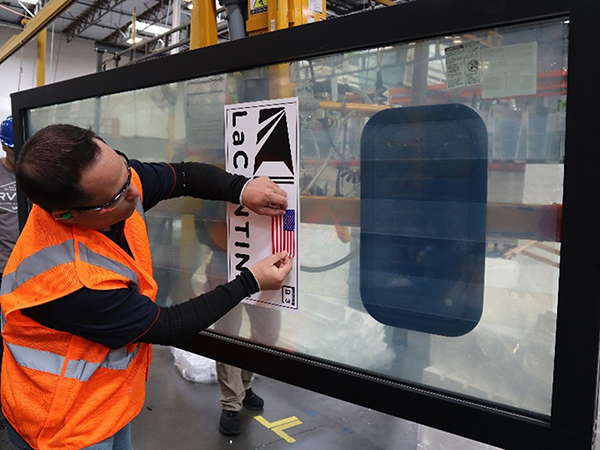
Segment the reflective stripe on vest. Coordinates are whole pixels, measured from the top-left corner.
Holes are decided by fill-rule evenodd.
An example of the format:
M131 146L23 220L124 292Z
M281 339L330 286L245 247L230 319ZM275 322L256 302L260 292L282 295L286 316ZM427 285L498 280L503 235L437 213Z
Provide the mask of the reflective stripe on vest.
M59 244L47 247L29 256L20 263L17 270L5 275L2 280L2 286L0 291L0 295L7 295L32 278L59 265L66 263L73 262L75 259L73 239L69 239Z
M142 198L140 197L136 203L136 210L144 219L145 222L146 220L146 218L142 202Z
M59 265L75 261L75 257L73 239L69 239L60 244L54 245L43 249L33 254L21 262L16 271L8 274L2 279L2 284L0 295L5 295L11 293L23 284L38 275ZM89 264L97 266L109 270L125 277L130 280L132 284L131 288L139 290L139 283L138 274L129 267L93 251L83 243L79 243L80 260Z
M80 260L89 264L97 266L119 274L129 279L132 283L131 288L136 288L139 292L139 285L138 274L133 269L107 257L95 252L81 242L79 244L79 250Z
M127 352L126 348L114 350L110 350L102 363L93 363L83 360L70 360L65 371L64 378L75 379L84 382L89 380L95 372L100 367L112 370L118 370L123 371L127 369L138 352L140 345L139 342L133 352ZM51 352L32 349L27 347L19 346L14 344L6 343L7 347L15 360L20 366L58 376L60 376L64 365L65 357Z

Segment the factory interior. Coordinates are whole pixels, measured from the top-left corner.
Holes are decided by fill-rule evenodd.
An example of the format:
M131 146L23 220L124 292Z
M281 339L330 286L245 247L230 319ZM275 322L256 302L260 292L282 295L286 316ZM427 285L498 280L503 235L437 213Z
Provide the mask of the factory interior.
M587 89L597 62L587 63L588 39L600 8L591 0L532 1L525 6L514 0L486 4L473 0L4 0L0 2L0 120L12 114L17 158L23 142L47 125L65 123L93 129L109 146L136 160L152 163L190 161L211 164L251 179L265 174L286 191L293 224L288 252L294 268L281 291L255 293L181 348L154 345L144 406L131 424L131 442L136 450L254 449L393 450L596 449L600 315L597 286L600 266L590 234L598 224L583 198L592 199L600 186L592 171L597 159L589 110L600 103L598 95ZM159 307L171 307L229 282L246 263L274 252L273 223L225 202L180 197L161 202L145 213ZM264 407L240 410L241 432L228 435L218 428L222 410L216 360L254 372L253 391L264 399ZM28 200L18 192L20 226L27 220ZM6 424L0 427L0 449L11 450Z

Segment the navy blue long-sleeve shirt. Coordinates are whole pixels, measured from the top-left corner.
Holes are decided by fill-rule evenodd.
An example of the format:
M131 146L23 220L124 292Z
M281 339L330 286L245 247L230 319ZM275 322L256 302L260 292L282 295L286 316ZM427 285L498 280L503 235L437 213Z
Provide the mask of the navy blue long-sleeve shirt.
M185 339L209 326L246 297L259 290L258 285L252 274L246 269L234 280L189 301L169 308L161 308L145 296L131 289L119 289L104 291L83 288L57 300L22 310L23 314L45 326L73 334L114 349L120 348L134 341L171 345ZM247 178L229 174L213 166L197 163L143 163L131 159L131 164L140 177L143 193L143 207L146 212L162 200L187 195L198 198L237 202ZM124 222L120 222L105 234L129 253L129 249L123 232Z

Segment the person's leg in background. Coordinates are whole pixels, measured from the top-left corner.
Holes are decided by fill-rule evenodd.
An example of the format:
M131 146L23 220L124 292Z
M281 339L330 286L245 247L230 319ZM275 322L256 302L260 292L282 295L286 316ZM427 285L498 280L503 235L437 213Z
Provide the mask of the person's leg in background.
M241 431L241 420L239 414L243 406L249 409L256 410L262 410L264 403L263 399L254 393L251 388L253 373L218 361L216 364L218 382L221 390L221 395L220 399L223 409L219 425L220 432L225 435L238 435Z
M238 435L241 430L240 410L244 407L253 410L259 410L263 408L264 400L254 393L251 388L254 373L217 361L216 366L217 378L221 391L221 397L222 411L219 424L219 431L225 435ZM280 324L280 311L252 305L240 304L215 323L214 331L235 337L239 335L242 323L243 310L245 309L249 317L251 330L251 340L266 345L274 345L279 338ZM199 238L199 242L208 244L213 252L210 259L205 268L206 282L206 290L211 290L227 281L226 227L218 222L208 222L213 228L207 229L203 221L197 221L196 228Z
M217 379L221 390L220 400L222 408L219 424L219 431L225 435L238 435L241 430L240 412L242 408L246 390L250 385L253 374L236 367L217 361L216 366ZM210 290L227 281L227 255L225 251L219 248L214 248L212 255L206 267L206 290ZM237 336L241 327L243 312L243 305L239 304L214 324L214 330L225 335ZM261 409L263 401L257 396L251 395L257 406L259 401Z
M250 410L263 410L264 400L252 390L253 372L235 367L221 362L217 362L217 377L221 391L221 402L223 409L219 429L223 435L238 435L241 431L241 420L238 412L244 407ZM274 346L278 340L281 326L280 311L255 305L243 304L249 318L251 330L251 341L268 346ZM226 315L215 329L220 330L229 334L233 334L241 329L242 313L241 304Z

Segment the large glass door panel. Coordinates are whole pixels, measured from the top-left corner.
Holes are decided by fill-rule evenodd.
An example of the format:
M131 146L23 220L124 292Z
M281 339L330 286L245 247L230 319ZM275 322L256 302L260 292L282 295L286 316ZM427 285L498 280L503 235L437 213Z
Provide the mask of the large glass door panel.
M528 25L503 27L292 61L288 63L221 74L29 110L29 134L50 123L64 122L93 127L109 144L142 161L198 161L224 166L223 106L248 101L293 97L300 100L300 151L301 185L298 313L283 312L242 304L213 327L218 333L379 376L549 416L551 407L560 253L560 234L566 106L568 24L562 18ZM361 241L365 156L360 143L367 124L379 112L400 108L428 107L434 105L459 105L478 117L488 141L476 161L485 165L478 201L466 199L458 207L452 202L437 219L447 236L479 249L478 276L469 281L478 293L479 309L471 328L452 334L390 324L373 314L360 288L364 277L410 284L410 277L399 268L392 273L365 269L366 243ZM227 280L227 267L224 204L180 198L162 203L148 213L160 303L166 305L183 301ZM474 161L466 154L440 156L454 133L450 127L447 138L438 137L437 148L421 156L419 168L456 166L456 173ZM378 209L370 222L387 221L390 215L399 223L413 221L414 236L427 234L426 226L414 216L416 209L401 209L398 200L391 200L386 212ZM462 215L482 213L482 233L468 234L457 225ZM425 246L412 254L412 264L422 268L434 254ZM444 261L437 256L430 263L451 267L457 259L446 254ZM402 316L401 302L392 298L387 307ZM422 172L436 182L444 172ZM369 159L376 162L382 153L375 151ZM440 282L433 274L426 282ZM450 295L442 303L453 304Z

